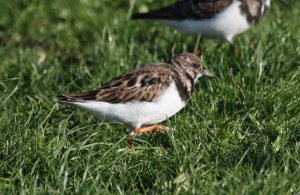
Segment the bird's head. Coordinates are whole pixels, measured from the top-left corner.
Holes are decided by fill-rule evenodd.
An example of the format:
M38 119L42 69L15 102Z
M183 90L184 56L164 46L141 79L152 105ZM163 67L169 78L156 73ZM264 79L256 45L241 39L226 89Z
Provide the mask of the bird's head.
M171 59L172 63L175 64L180 67L180 68L185 74L185 76L191 78L196 82L197 79L201 77L207 77L214 78L215 76L215 75L203 69L203 67L201 61L200 61L198 56L192 53L183 53L181 54L180 54Z

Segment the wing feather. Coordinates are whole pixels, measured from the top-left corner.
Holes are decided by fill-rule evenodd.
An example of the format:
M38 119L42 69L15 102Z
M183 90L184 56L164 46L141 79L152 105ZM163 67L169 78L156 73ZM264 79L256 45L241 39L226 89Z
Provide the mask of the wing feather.
M121 103L139 101L145 101L149 102L154 100L159 97L162 92L170 85L173 80L174 73L169 68L165 67L170 65L164 64L157 64L155 65L149 65L141 68L129 73L120 76L112 80L97 90L92 91L88 92L78 93L73 93L64 97L64 100L77 101L93 100L98 101L102 101L112 103Z
M175 3L175 4L145 13L139 13L132 16L132 19L162 19L169 20L167 19L173 20L196 19L209 19L213 17L217 14L224 10L228 5L232 3L233 0L183 0Z

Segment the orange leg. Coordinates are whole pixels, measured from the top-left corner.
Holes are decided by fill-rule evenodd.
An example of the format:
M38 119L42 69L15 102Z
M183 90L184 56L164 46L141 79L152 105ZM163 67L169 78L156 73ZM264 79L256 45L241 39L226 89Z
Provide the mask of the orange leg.
M128 139L134 138L133 137L137 134L141 134L147 132L154 131L158 131L162 132L171 129L168 127L166 127L162 125L154 125L150 126L142 128L134 128L132 132L130 134L129 132ZM133 144L130 140L128 143L129 146L133 146Z
M237 55L239 52L239 48L232 44L231 43L230 47L232 54Z
M197 47L196 49L195 47L194 54L200 57L201 55L201 49Z
M164 131L165 129L165 127L161 125L154 125L152 126L147 127L136 129L135 133L136 132L138 134L145 133L143 132L156 131Z

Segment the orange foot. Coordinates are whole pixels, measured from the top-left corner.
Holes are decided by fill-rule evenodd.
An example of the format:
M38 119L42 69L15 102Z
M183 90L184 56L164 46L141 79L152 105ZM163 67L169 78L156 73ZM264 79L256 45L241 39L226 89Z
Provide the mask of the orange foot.
M237 55L239 52L239 48L234 46L232 43L230 46L232 54Z
M164 132L170 130L172 130L172 128L161 125L154 125L150 126L142 128L134 128L134 130L130 133L128 135L128 139L132 139L136 134L141 134L146 132L155 131ZM129 146L133 146L133 143L129 140L128 144Z

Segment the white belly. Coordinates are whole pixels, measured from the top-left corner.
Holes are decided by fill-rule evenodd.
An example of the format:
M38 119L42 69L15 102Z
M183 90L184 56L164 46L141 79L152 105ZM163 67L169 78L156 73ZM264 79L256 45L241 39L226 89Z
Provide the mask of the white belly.
M247 30L250 26L245 17L241 15L240 6L241 2L236 0L222 12L217 15L213 18L209 19L199 20L191 19L178 21L174 20L160 20L167 24L180 31L193 34L200 34L207 37L213 37L222 38L230 42L234 36L243 32Z
M119 122L126 124L131 126L138 127L145 124L152 124L157 123L163 121L172 116L184 107L186 103L182 101L179 95L174 82L173 82L158 99L154 102L131 102L123 104L119 103L113 104L104 102L94 101L79 102L75 102L74 105L90 112L97 118L102 121Z

